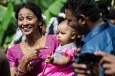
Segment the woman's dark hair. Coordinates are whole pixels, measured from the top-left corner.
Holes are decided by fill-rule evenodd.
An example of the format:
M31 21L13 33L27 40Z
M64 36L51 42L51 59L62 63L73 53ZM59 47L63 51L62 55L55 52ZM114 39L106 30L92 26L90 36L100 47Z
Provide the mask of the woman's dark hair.
M101 13L101 17L104 19L108 19L108 10L107 5L106 5L103 3L98 3L100 12Z
M37 19L43 22L42 12L40 8L40 7L33 3L29 2L25 2L25 3L20 4L15 13L15 16L18 21L18 14L21 8L22 9L24 7L30 9L37 17ZM39 26L38 28L40 33L42 32L42 28L41 30ZM42 27L42 24L41 25Z
M55 25L54 24L55 21L52 21L54 22L50 24L52 25L50 25L48 34L55 34L55 31L53 29L58 26L61 22L65 20L65 18L57 16L54 18L58 18L56 19L58 23L59 24Z
M100 17L100 13L98 4L93 0L69 0L65 3L65 7L64 5L65 9L70 9L71 10L73 15L76 16L77 20L78 19L80 18L80 14L84 14L84 15L89 17L89 18L92 22L96 22Z
M49 35L49 34L56 34L56 29L55 28L63 21L66 19L64 16L60 15L59 14L62 14L65 15L65 9L64 6L61 9L59 13L57 16L53 17L55 19L52 21L52 17L50 21L52 21L51 24L48 25L49 26L49 28L47 27L47 33ZM50 22L49 22L50 23ZM56 23L55 23L56 22ZM55 30L54 29L55 29Z
M115 19L115 9L114 8L110 8L108 16L109 19Z

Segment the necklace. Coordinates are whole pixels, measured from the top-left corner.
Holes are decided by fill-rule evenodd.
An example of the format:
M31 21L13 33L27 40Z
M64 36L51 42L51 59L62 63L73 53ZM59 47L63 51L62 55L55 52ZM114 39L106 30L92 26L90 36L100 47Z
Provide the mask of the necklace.
M40 39L36 41L34 45L36 48L36 44L38 48L42 46L43 36L40 37L42 38L38 38ZM30 47L26 41L25 40L25 45L27 49L27 51L29 51L31 47Z

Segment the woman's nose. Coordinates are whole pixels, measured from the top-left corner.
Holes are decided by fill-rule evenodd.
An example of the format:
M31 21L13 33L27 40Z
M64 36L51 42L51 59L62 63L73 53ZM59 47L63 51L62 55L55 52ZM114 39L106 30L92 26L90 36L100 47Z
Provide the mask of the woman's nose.
M22 24L25 25L29 24L27 23L29 22L25 19L24 19Z

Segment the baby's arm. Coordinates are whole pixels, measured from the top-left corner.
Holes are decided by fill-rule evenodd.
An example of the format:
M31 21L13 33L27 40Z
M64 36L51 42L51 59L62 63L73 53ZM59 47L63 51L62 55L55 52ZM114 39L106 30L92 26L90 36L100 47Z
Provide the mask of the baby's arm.
M47 57L45 61L47 62L45 63L49 63L59 66L63 66L61 65L65 66L64 65L66 66L69 62L70 60L69 55L65 54L62 54L62 58L60 59L54 59L53 53L50 57L50 55L48 56Z
M59 66L64 66L65 65L66 66L70 61L70 59L68 55L66 54L62 54L62 58L60 59L54 59L53 64Z

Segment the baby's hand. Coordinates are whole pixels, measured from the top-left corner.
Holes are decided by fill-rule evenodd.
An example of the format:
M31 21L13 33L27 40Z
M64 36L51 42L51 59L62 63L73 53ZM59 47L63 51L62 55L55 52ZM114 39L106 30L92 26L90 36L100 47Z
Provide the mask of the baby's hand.
M52 52L50 56L49 54L46 58L45 62L48 63L53 63L54 59L54 56Z

